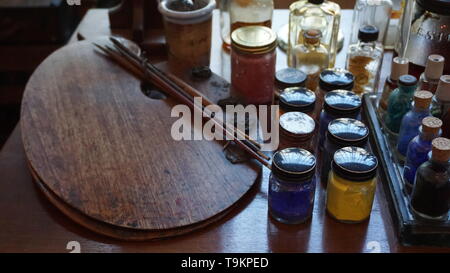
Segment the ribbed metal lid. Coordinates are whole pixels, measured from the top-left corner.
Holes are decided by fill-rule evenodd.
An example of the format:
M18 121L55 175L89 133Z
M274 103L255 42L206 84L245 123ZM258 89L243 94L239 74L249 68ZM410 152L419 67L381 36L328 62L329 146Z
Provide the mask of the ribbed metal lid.
M303 149L297 148L288 148L276 152L273 156L272 166L272 170L273 174L283 180L291 182L304 182L309 180L313 177L315 173L316 161L315 157L308 151Z
M376 176L378 164L378 160L375 156L364 149L359 147L345 147L336 151L333 157L332 168L333 172L337 175L344 178L344 179L356 182L360 182L367 181L372 179Z

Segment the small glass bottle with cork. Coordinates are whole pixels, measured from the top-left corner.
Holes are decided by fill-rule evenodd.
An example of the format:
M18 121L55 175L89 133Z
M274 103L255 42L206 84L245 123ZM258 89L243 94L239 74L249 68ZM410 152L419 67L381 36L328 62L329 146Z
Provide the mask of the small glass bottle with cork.
M429 116L423 119L421 125L419 129L419 135L413 138L410 142L407 149L405 165L403 171L403 176L405 184L406 192L409 193L411 192L415 177L417 169L420 165L428 160L428 155L431 150L432 146L432 140L440 136L441 132L442 121L438 118Z
M433 54L428 57L426 65L425 70L420 76L418 86L418 90L427 90L435 94L438 85L444 69L445 59L442 55Z
M414 214L419 219L435 221L444 221L448 219L450 189L450 140L446 138L441 137L433 139L432 146L431 158L420 166L417 171L411 199L411 207Z
M418 91L414 93L414 97L413 108L403 117L400 128L398 140L396 148L398 159L402 162L404 161L407 151L408 145L413 138L419 134L419 128L421 123L424 118L430 115L430 105L433 94L428 91Z
M409 60L406 58L395 57L392 61L390 77L389 75L386 80L383 91L378 104L378 113L381 118L387 111L388 99L393 90L395 90L398 86L398 78L403 75L408 75Z
M433 97L431 109L431 114L436 117L442 119L445 114L450 111L450 75L444 75L440 77L440 80L434 97Z

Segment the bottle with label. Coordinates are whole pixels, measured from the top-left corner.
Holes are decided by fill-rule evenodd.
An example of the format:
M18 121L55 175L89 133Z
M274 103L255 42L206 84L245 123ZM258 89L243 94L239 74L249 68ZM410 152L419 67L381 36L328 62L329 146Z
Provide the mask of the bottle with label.
M393 91L389 97L388 102L388 109L387 113L383 117L384 125L390 138L390 140L396 143L396 139L400 130L400 126L404 115L412 108L411 102L412 102L414 92L416 89L417 84L417 80L414 76L410 75L404 75L399 78L399 87Z
M442 121L440 119L433 117L427 117L422 120L422 125L419 130L419 135L414 138L409 144L407 150L405 165L403 171L403 175L407 192L411 192L415 177L417 169L420 165L428 160L428 155L431 150L432 146L431 144L432 140L440 136L441 132Z
M230 31L231 33L235 30L241 27L248 26L259 26L272 27L272 20L274 5L273 0L230 0L230 5L229 9L230 17Z
M288 65L291 67L295 67L295 55L293 49L300 44L304 44L304 32L308 30L318 30L322 33L321 44L325 46L329 53L329 68L334 67L337 51L337 44L340 20L341 13L339 5L333 2L325 0L300 0L295 2L289 7L290 11L289 24L288 61Z
M381 43L377 42L377 39L379 35L379 31L375 26L365 25L360 28L358 35L359 42L355 44L350 45L347 56L347 68L355 77L355 85L353 90L356 94L361 95L365 93L376 94L378 90L378 84L383 55L383 47Z
M419 128L421 123L424 118L430 115L430 107L431 100L433 96L431 92L427 91L417 91L414 95L414 101L413 108L407 113L405 115L402 120L399 134L398 141L396 148L398 158L402 163L406 155L409 142L416 136L419 134Z
M422 164L417 171L411 199L411 208L416 217L427 220L444 221L448 219L448 213L450 206L449 198L450 194L450 139L440 137L434 139L432 142L432 152L430 160Z
M426 67L424 72L420 75L418 86L418 90L425 90L435 93L438 85L439 84L439 80L443 73L444 67L445 58L440 55L433 54L433 55L428 56Z
M322 45L320 40L322 35L320 30L309 29L311 30L307 30L303 33L304 39L304 43L297 45L293 48L294 60L293 66L305 73L308 77L306 84L306 87L314 91L317 87L320 73L325 69L328 68L329 62L329 53L326 47Z
M358 31L362 26L366 25L370 25L375 26L379 30L379 34L377 38L377 41L384 45L386 35L390 20L392 9L392 4L391 0L357 0L355 4L353 15L351 35L350 44L354 44L358 42Z
M400 76L408 74L408 70L409 60L406 58L395 57L392 62L391 71L390 77L387 78L385 84L382 94L379 101L378 108L378 113L381 118L387 110L388 99L392 91L398 87L398 79Z

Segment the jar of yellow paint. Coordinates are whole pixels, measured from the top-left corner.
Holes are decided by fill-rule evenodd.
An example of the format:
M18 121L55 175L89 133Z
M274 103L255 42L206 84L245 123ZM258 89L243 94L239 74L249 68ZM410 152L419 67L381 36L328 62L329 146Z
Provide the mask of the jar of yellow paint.
M335 152L333 157L332 168L328 179L326 208L329 215L339 221L349 223L354 223L361 222L369 218L372 208L376 186L376 177L378 162L376 157L362 148L356 147L345 147Z

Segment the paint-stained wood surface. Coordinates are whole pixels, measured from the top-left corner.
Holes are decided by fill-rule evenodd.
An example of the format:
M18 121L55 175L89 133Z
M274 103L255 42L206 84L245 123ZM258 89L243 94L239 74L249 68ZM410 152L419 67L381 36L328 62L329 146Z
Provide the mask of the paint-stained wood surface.
M177 102L171 99L161 100L150 99L142 93L139 81L119 67L95 52L92 43L85 41L69 45L55 52L38 67L27 84L22 106L21 125L25 150L29 163L46 189L66 205L96 221L121 228L158 234L167 229L178 229L193 230L192 226L209 220L227 210L247 192L254 183L261 168L252 163L234 165L228 162L222 151L223 143L215 141L175 141L171 136L171 127L178 117L171 117L171 109ZM220 86L210 89L218 84L196 83L215 95L210 98L216 100L229 95ZM135 239L124 235L124 239Z

